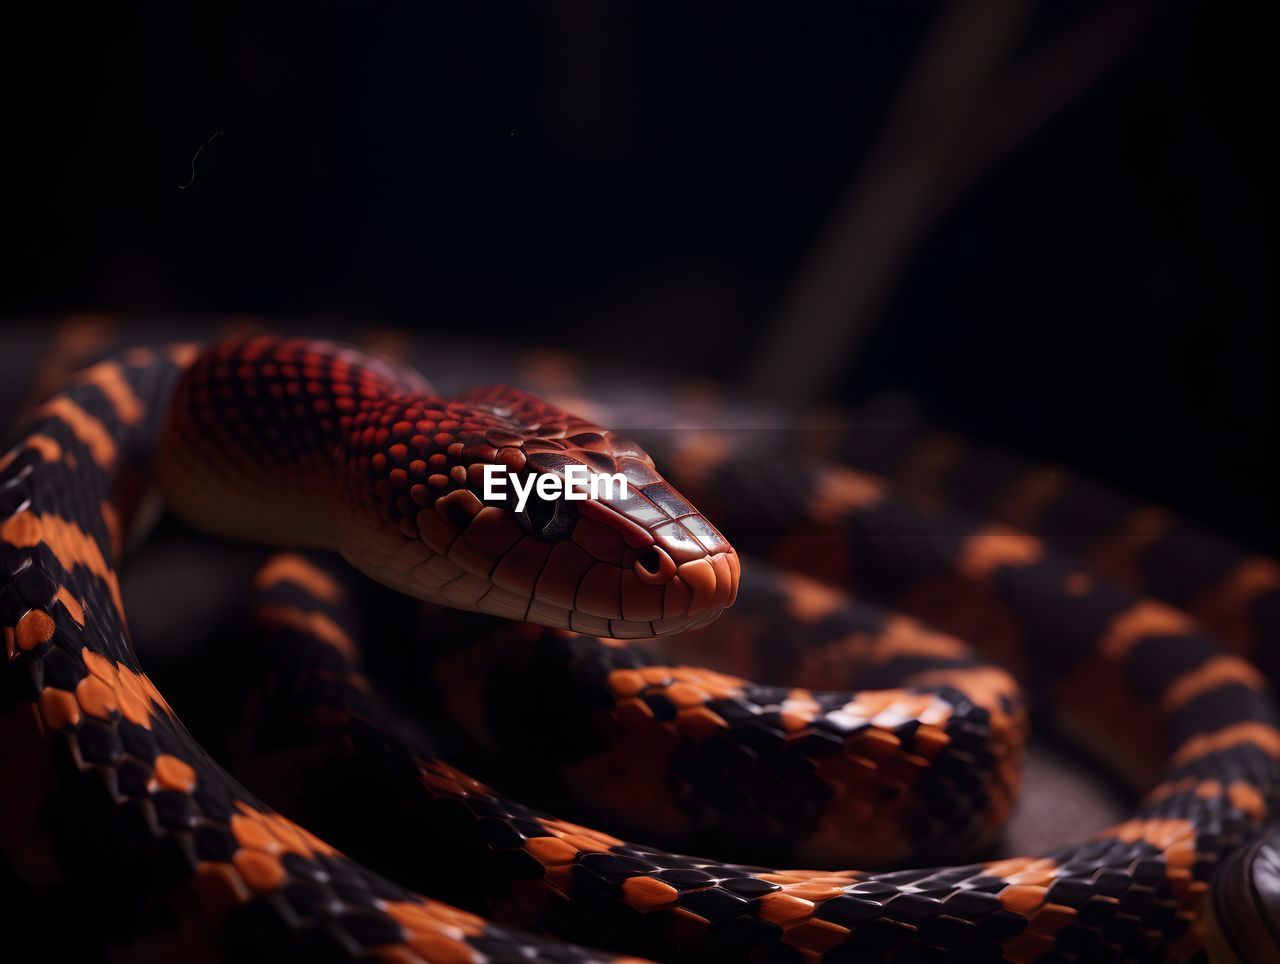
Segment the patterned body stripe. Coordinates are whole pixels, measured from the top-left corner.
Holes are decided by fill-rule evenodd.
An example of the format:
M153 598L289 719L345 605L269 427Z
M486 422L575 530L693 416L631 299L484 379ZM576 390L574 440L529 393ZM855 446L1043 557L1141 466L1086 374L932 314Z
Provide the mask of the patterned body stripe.
M630 443L503 389L469 398L505 428L395 394L424 384L329 345L264 340L228 343L194 359L189 351L131 354L96 368L43 407L0 470L0 615L8 655L0 681L0 720L30 754L31 783L7 783L1 841L17 865L36 867L45 840L58 875L113 889L114 924L156 937L179 923L231 958L280 954L401 960L586 960L622 953L694 960L1143 958L1194 953L1208 874L1275 815L1280 759L1275 709L1259 679L1174 611L1141 599L1025 532L969 523L898 500L881 480L841 467L701 462L688 491L798 577L763 577L784 632L812 632L813 645L788 658L802 676L789 687L766 686L566 630L698 628L732 600L739 576L734 550ZM549 726L522 734L553 749L554 778L532 789L581 808L587 785L636 762L630 785L642 805L626 807L627 775L619 778L614 802L636 822L648 807L675 818L662 824L716 849L738 836L801 856L845 841L836 830L824 837L819 813L865 822L869 800L892 800L883 838L860 841L870 859L900 860L945 821L929 820L929 779L956 790L949 803L969 845L986 840L1008 808L1024 713L1010 675L978 661L957 639L973 640L1016 671L1062 720L1131 772L1163 761L1163 777L1131 819L1086 841L1039 856L906 871L773 870L668 853L518 803L436 756L375 699L359 665L359 630L342 611L341 578L305 557L277 557L258 575L259 621L271 641L260 662L312 669L262 710L309 722L309 752L278 757L278 783L295 788L291 808L338 845L378 859L403 885L373 873L261 803L205 756L140 670L131 648L114 572L130 474L149 472L171 388L183 364L207 365L209 397L187 396L226 454L254 448L256 460L221 465L305 492L329 470L299 441L325 439L323 400L348 447L338 475L379 538L341 546L395 585L455 586L443 601L506 615L519 596L482 605L521 534L469 498L470 470L504 448L486 432L520 434L522 457L634 460L643 500L594 510L555 529L553 515L521 523L555 548L515 574L534 573L524 611L553 627L507 631L508 679L491 669L486 706L464 718L473 741L507 741L531 690ZM409 484L419 420L448 438L422 440L453 463L428 505L418 505ZM943 629L944 634L833 598L821 585L842 578ZM681 586L662 615L628 615L625 573L644 585ZM335 815L324 806L336 781L349 785L368 812ZM393 574L445 558L460 574L420 584ZM709 819L756 786L770 786L739 821ZM820 668L850 653L848 686L884 689L832 690ZM237 384L265 394L266 423L246 417ZM738 784L722 765L736 754L754 757L761 768ZM798 807L815 833L770 829ZM435 670L444 690L459 685L447 650ZM620 569L617 588L586 580L598 565ZM311 765L331 755L319 784ZM160 923L139 910L162 905ZM755 666L779 658L748 652Z

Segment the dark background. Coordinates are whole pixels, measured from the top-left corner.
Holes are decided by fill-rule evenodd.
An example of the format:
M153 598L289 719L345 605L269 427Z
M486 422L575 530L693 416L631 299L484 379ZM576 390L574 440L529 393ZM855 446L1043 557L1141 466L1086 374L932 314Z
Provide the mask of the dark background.
M1063 460L1190 511L1264 549L1280 545L1276 469L1266 458L1275 432L1269 246L1276 220L1273 39L1249 9L1215 2L1022 3L759 5L732 2L604 4L561 1L538 4L109 4L64 10L44 3L7 3L4 14L3 288L0 311L12 327L0 350L16 350L14 333L75 311L130 316L238 315L331 317L624 355L629 362L714 375L784 405L857 401L891 388L916 394L937 423L1038 456Z

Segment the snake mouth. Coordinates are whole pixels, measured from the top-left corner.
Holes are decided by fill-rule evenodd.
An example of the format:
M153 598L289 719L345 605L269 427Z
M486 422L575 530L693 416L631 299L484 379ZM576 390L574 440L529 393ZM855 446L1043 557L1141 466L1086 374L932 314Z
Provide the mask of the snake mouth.
M662 636L700 628L715 620L735 600L741 571L739 558L733 549L677 564L664 549L654 546L636 553L630 568L617 575L595 578L590 570L571 594L549 593L531 595L524 616L527 621L605 638L626 639ZM507 603L492 603L482 598L478 608L498 614L512 616Z
M571 540L550 544L526 538L498 558L473 551L472 539L459 537L446 553L433 552L427 544L359 515L340 515L344 535L339 547L346 560L377 581L413 597L448 606L610 639L630 639L663 636L704 627L735 601L741 574L740 558L732 547L679 561L681 547L657 545L631 546L610 561L592 556Z

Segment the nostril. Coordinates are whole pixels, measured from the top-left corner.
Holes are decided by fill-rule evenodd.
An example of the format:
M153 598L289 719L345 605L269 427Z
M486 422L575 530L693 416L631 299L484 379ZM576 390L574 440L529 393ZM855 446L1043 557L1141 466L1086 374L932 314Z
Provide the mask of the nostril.
M657 575L661 568L662 559L660 553L655 547L651 546L642 552L636 560L637 565L651 575Z
M640 581L648 585L661 586L673 578L676 572L676 564L669 554L660 547L653 545L640 552L634 560L633 571Z

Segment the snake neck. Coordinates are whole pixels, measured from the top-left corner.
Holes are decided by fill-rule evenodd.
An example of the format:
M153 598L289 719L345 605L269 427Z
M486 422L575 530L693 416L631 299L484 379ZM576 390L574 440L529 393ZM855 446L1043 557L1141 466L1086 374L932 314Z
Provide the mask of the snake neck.
M222 344L198 354L178 381L165 421L157 464L157 478L168 505L182 518L221 537L331 549L339 548L335 517L349 511L344 496L346 470L357 414L389 411L414 399L431 400L430 386L419 376L346 346L306 340L264 337Z

